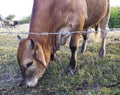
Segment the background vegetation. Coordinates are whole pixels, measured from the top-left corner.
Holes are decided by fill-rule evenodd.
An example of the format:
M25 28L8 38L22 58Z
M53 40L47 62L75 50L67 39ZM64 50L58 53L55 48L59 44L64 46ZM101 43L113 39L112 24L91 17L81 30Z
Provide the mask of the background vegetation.
M117 7L111 7L111 13L109 23L109 27L112 28L120 28L120 7L116 6Z
M15 15L9 15L4 19L9 20L13 20L15 17Z
M30 21L30 16L26 16L28 17L24 17L21 21L20 19L19 24L23 24L31 22Z

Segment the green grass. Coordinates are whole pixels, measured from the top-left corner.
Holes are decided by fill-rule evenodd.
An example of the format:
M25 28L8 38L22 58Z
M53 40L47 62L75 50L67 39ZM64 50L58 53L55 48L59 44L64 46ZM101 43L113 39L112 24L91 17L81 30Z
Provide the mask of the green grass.
M103 58L99 58L98 53L99 48L100 46L100 42L94 42L94 40L90 38L88 42L89 42L87 46L87 51L83 54L78 53L78 64L77 71L74 76L73 74L72 76L66 74L67 68L69 64L70 56L70 51L67 43L66 45L61 47L60 51L57 52L57 62L50 62L49 68L47 70L44 75L39 81L39 82L36 87L32 88L25 88L19 87L19 83L20 83L22 77L21 76L20 70L16 60L16 56L18 43L16 35L0 35L0 86L0 92L4 95L120 95L120 84L116 85L117 82L120 82L120 43L119 36L114 36L114 38L117 38L118 40L113 39L113 35L108 35L107 43L106 48L107 52L105 57ZM80 43L81 45L81 40Z

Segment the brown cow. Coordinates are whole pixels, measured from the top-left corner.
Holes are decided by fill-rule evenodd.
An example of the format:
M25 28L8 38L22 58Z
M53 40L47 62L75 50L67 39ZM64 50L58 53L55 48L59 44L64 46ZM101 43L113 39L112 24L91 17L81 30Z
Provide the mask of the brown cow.
M24 80L26 85L30 87L34 87L37 83L39 78L43 75L45 71L48 66L50 59L50 55L55 53L59 48L59 46L65 44L69 35L67 36L61 33L65 33L73 31L77 33L75 33L71 34L70 48L71 50L71 58L69 68L69 73L73 74L75 72L77 64L77 50L79 42L80 36L83 33L81 32L78 33L78 31L86 30L93 25L97 24L95 23L100 23L100 26L102 30L101 32L102 42L99 55L104 57L105 51L105 45L107 32L103 30L106 30L106 26L108 22L109 16L109 0L34 0L32 15L31 19L29 32L40 33L48 32L49 33L60 33L59 35L54 35L56 34L51 35L47 35L29 34L27 38L25 39L21 39L18 49L17 58L20 67L23 75ZM86 39L87 39L87 35L85 33L84 38L83 47L85 47ZM86 48L82 48L84 52L84 50Z
M7 26L16 28L16 25L18 25L18 21L6 20L4 22L6 27Z

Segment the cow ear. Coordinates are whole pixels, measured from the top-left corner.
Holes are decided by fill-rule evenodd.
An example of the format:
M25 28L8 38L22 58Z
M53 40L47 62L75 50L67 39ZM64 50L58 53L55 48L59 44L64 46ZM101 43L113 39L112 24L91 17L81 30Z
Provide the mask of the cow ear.
M43 50L41 46L37 46L39 47L37 48L35 56L38 62L45 68L47 68L47 65L45 59Z
M34 39L30 39L30 45L33 50L35 47L36 46L34 41L32 40Z
M17 37L19 41L22 39L18 34Z

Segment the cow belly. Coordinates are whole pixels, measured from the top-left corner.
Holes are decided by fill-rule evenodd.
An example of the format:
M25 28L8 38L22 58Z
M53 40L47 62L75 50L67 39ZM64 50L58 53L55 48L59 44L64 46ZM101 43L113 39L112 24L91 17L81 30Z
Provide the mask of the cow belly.
M85 23L84 27L86 28L90 27L90 26L100 22L106 14L108 7L108 2L109 4L108 0L87 0L87 5L88 17Z

